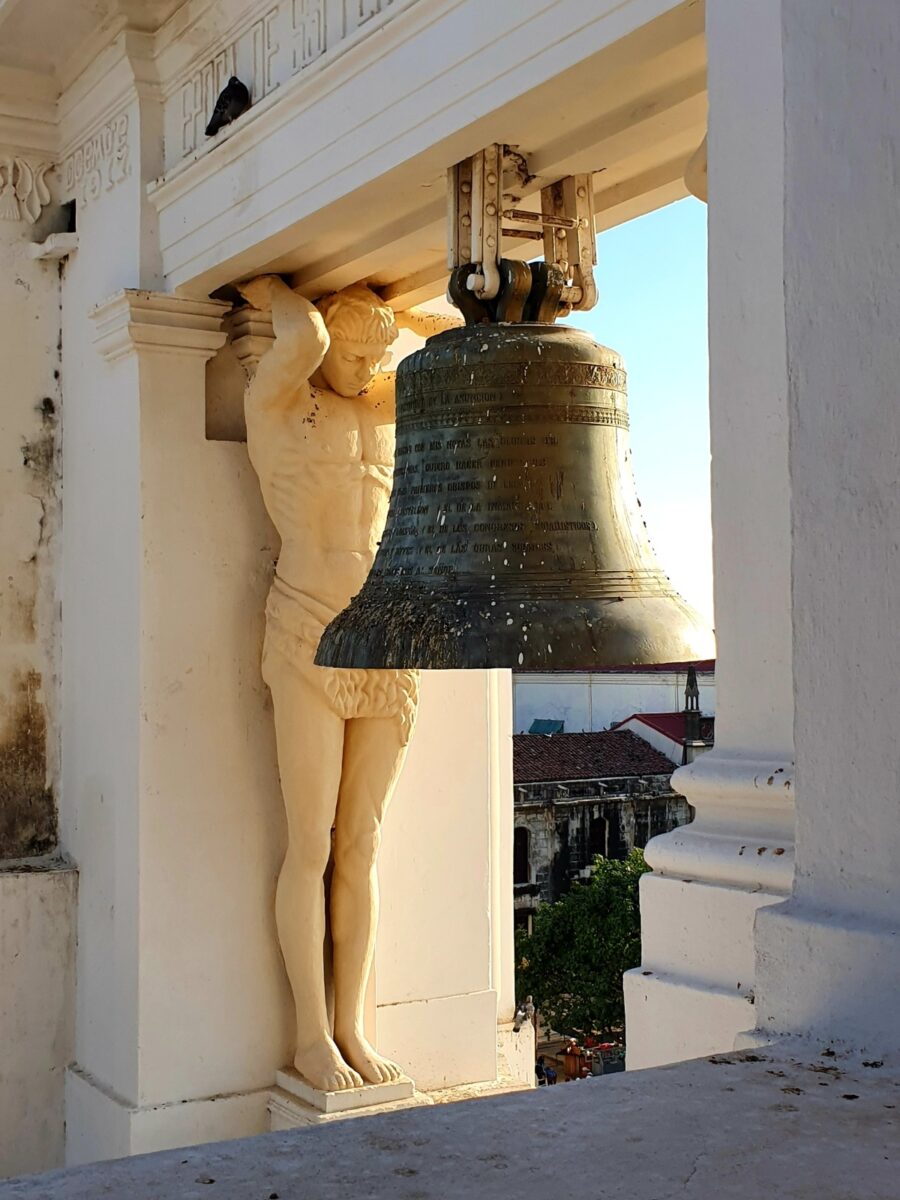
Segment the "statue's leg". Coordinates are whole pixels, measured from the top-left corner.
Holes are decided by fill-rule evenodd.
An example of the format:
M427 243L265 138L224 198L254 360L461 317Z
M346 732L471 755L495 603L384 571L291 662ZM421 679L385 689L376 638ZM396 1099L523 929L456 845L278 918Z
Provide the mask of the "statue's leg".
M332 712L319 690L302 676L293 665L276 652L267 654L264 674L273 696L279 768L288 826L288 847L277 885L276 917L279 939L296 1006L297 1034L294 1066L307 1081L319 1090L332 1091L361 1085L361 1078L344 1060L331 1035L326 1002L325 975L326 912L324 879L331 853L331 838L341 778L345 722Z
M383 817L399 776L406 752L406 739L400 717L380 719L371 718L350 720L346 728L343 772L335 827L334 870L331 887L331 907L335 993L335 1039L347 1061L370 1083L389 1082L402 1074L396 1065L378 1055L364 1035L364 1011L367 986L372 967L378 914L378 889L376 863Z

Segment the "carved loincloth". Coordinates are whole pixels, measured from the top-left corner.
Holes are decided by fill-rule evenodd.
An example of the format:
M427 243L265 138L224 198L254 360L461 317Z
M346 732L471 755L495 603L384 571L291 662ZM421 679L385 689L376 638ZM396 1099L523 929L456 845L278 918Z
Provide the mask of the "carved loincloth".
M315 665L314 658L329 615L323 607L276 576L269 593L266 606L266 630L262 661L264 680L267 675L267 659L275 653L289 663L324 695L332 711L343 720L362 718L400 718L404 745L410 740L415 721L418 700L419 678L417 671L384 669L370 670L322 667ZM315 612L321 610L323 619Z

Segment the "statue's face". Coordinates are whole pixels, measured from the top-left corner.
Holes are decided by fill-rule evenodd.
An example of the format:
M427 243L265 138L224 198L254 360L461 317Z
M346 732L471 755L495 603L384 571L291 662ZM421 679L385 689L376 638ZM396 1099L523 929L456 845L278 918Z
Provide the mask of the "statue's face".
M353 397L358 395L372 382L386 353L386 345L359 343L333 338L320 368L322 376L330 389L344 397Z

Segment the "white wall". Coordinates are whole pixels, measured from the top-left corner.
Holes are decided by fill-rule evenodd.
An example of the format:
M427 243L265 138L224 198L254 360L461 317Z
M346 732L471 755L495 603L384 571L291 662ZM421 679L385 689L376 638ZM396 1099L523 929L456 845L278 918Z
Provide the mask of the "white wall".
M718 0L705 8L709 64L709 293L712 510L717 651L716 747L673 775L673 785L697 810L694 822L649 842L645 854L653 871L641 879L642 964L625 977L629 1067L646 1067L734 1048L735 1039L756 1023L754 929L759 910L789 894L793 873L793 698L791 604L791 488L788 459L788 361L784 305L783 170L785 160L780 0Z
M554 674L514 674L514 729L516 733L527 733L535 719L555 719L565 721L565 732L586 732L601 731L637 712L675 712L684 709L685 672L671 672L635 675L622 674L566 673ZM701 711L707 715L715 715L715 676L701 672L698 676Z
M900 1050L897 997L900 986L900 824L898 820L900 651L895 633L900 592L898 463L900 459L900 412L897 405L900 248L896 164L900 159L900 75L900 10L895 4L836 5L815 14L799 0L781 0L779 11L784 40L784 285L789 387L797 826L797 876L791 901L758 917L759 1026L769 1034L786 1032L842 1041L879 1060Z
M33 224L24 215L17 219L0 219L0 334L3 350L4 375L0 422L0 801L0 858L44 853L56 848L55 804L59 781L58 714L58 636L59 472L58 439L60 415L59 280L57 263L36 262L31 256L32 239L39 236L43 221ZM20 156L37 166L40 156L14 147L0 148L8 163ZM42 795L46 786L54 796Z
M50 195L28 184L49 156L15 140L16 121L6 121L0 154L6 183L0 214L0 337L4 375L0 408L0 1176L62 1165L64 1133L64 1074L72 1046L75 873L56 857L59 780L59 430L61 417L59 264L37 261L30 253L33 241L44 237L55 215ZM53 175L39 173L55 194Z
M511 846L493 849L492 806L499 802L512 809L511 789L495 797L491 758L498 752L512 757L509 727L500 730L501 746L490 745L498 706L488 672L423 672L421 712L407 764L387 820L380 858L383 910L377 956L378 1029L382 1050L402 1063L422 1088L491 1079L496 1075L496 1032L499 991L512 982L496 980L492 949L505 915L495 911L492 891L495 874L502 870L501 856L511 856ZM502 906L511 912L511 890ZM510 976L512 961L503 965Z
M90 845L77 827L79 857L87 888L98 890L111 873L119 903L111 909L81 908L86 942L107 961L82 959L93 973L80 981L79 1042L69 1084L70 1162L262 1131L275 1070L290 1060L292 1009L274 926L274 888L285 845L270 699L259 672L266 596L278 550L243 443L206 440L205 359L217 343L221 308L137 291L118 298L96 318L100 339L91 397L116 398L137 412L137 440L118 480L125 510L138 499L136 595L124 590L120 601L140 632L128 652L138 667L138 692L124 716L134 722L136 741L127 758L135 777L108 814L123 845L97 845L106 800L84 805L84 825L95 821ZM496 752L491 742L499 703L488 675L431 676L425 683L419 731L389 819L382 866L385 912L377 978L379 1036L422 1086L443 1086L496 1077L499 979L495 963L494 887L512 836L498 840L493 813L498 800ZM94 709L80 710L98 739L110 736L102 697ZM448 905L463 857L476 865L465 890ZM91 640L77 654L98 652L106 632L96 621L82 630ZM115 971L120 984L103 997L97 994L105 968ZM109 481L83 479L87 501Z

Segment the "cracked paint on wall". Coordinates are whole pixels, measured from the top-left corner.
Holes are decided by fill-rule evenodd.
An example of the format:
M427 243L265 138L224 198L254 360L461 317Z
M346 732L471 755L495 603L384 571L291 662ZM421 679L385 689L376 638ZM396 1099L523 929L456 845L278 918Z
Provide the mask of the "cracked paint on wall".
M14 268L0 282L0 324L10 346L41 346L41 354L11 354L5 362L4 402L0 416L0 861L51 853L57 849L56 781L59 764L59 741L56 714L59 609L57 579L60 509L59 399L60 393L60 279L56 265L33 261L19 231L11 230L5 250Z

